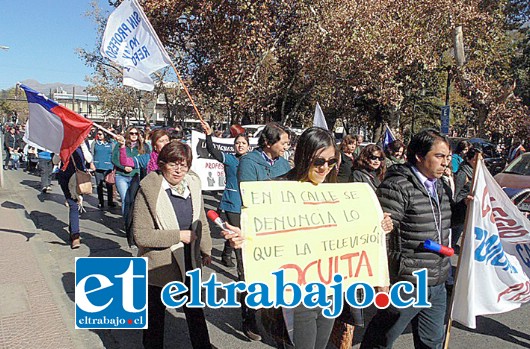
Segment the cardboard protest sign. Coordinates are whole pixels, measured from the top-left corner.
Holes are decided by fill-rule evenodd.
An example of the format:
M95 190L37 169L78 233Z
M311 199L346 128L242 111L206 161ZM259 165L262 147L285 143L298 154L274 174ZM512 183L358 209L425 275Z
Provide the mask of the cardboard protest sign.
M191 145L193 157L191 170L195 172L200 177L202 186L202 190L214 191L217 190L224 190L226 179L224 169L224 165L216 160L211 156L206 148L206 137L204 133L192 131ZM235 153L234 148L234 138L223 138L211 137L215 148L223 152L231 153ZM250 149L257 147L258 139L256 138L250 138Z
M284 269L286 282L294 282L301 286L315 281L328 285L333 283L333 274L342 274L344 289L355 282L365 282L373 286L384 286L389 285L385 235L381 227L383 213L377 198L372 189L365 183L340 183L314 185L310 183L287 181L272 181L270 182L242 182L241 186L243 203L242 216L242 228L246 240L243 246L243 257L245 269L245 279L246 283L261 282L267 284L273 298L275 291L272 272Z

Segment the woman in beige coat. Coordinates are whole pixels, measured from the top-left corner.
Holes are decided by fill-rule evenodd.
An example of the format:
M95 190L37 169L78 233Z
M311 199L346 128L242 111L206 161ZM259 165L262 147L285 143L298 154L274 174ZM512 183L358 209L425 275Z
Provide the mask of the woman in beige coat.
M205 213L200 180L194 173L188 173L192 159L191 149L186 145L175 141L164 146L157 159L160 171L152 172L142 180L134 205L132 230L138 249L138 256L148 258L148 320L149 328L143 331L143 343L145 348L163 348L165 307L160 298L161 288L171 281L184 281L189 288L189 279L184 273L210 263L212 244L209 228ZM203 309L183 307L193 348L212 348L210 342Z

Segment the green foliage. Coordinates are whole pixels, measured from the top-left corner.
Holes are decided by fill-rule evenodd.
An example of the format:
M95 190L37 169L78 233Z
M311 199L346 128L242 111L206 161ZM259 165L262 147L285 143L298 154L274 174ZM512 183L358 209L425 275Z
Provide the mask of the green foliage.
M511 125L503 131L524 132L524 107L517 98L521 95L528 104L528 34L520 36L520 24L528 20L529 6L527 0L310 0L236 0L216 2L205 0L183 2L166 0L144 0L141 5L185 80L200 110L212 120L228 116L234 123L248 117L254 124L272 120L306 126L311 124L315 103L319 101L330 124L338 117L353 125L368 124L376 127L386 121L405 135L426 126L439 127L440 107L445 104L447 73L451 74L452 125L462 130L475 126L480 134L500 131L503 126L498 120L514 109L509 118ZM120 88L120 75L96 52L82 54L87 63L95 67L98 74L97 84L108 84L114 88L105 90L106 94ZM452 56L453 28L463 26L466 65L458 69ZM178 91L173 91L172 107L168 106L168 115L179 104L188 103ZM114 104L122 107L128 104L118 97ZM104 20L100 18L97 22L103 28ZM163 80L167 71L156 77ZM159 84L159 91L164 91L164 84ZM517 80L514 96L512 85Z

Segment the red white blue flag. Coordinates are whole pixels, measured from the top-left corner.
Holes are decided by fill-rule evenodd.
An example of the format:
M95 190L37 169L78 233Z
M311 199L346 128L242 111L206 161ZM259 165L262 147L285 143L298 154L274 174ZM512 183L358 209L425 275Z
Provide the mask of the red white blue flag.
M476 316L506 312L518 308L523 304L530 302L530 222L510 200L488 171L482 158L477 164L473 187L474 199L468 208L466 234L461 251L462 255L458 269L458 276L454 290L454 299L451 315L452 319L470 328L476 328Z
M33 144L48 151L59 155L65 168L67 165L71 155L75 150L85 139L93 126L93 122L55 102L44 95L22 84L18 85L25 91L29 107L29 116L24 137L24 140L29 144Z

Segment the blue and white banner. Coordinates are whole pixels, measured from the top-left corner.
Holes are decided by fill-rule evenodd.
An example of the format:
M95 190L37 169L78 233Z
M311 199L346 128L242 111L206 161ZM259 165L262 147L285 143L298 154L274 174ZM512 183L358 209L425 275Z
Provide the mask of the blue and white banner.
M510 200L485 167L484 161L480 160L477 165L473 189L474 199L468 211L465 241L463 243L457 281L454 290L454 300L452 308L452 319L470 328L476 328L476 316L481 315L501 313L515 309L530 301L530 222Z
M383 136L383 140L382 145L383 143L383 149L386 149L390 143L394 142L396 139L389 128L388 125L385 125L385 132Z
M105 31L102 40L100 51L103 56L124 68L124 85L130 86L140 89L150 91L154 90L154 83L149 75L154 72L171 64L171 60L141 7L136 0L124 0L109 17Z

